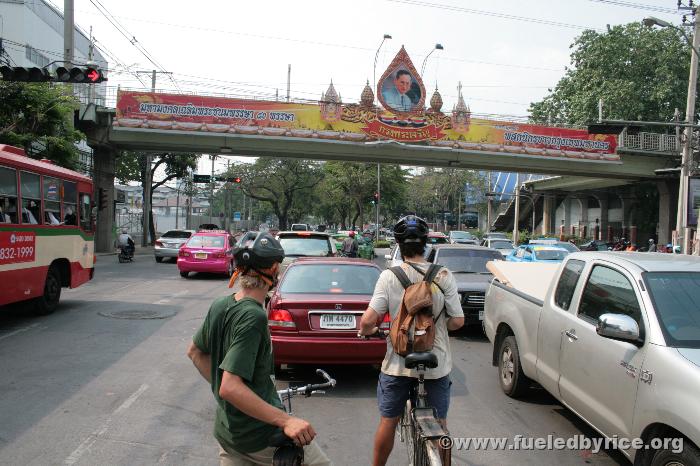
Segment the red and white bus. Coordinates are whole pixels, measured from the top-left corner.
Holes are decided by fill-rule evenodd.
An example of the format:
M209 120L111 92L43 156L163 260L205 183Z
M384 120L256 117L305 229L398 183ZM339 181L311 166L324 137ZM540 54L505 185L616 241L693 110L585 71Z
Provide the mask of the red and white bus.
M27 157L22 149L6 145L0 145L0 305L24 301L31 303L33 311L38 314L53 313L59 302L62 287L76 287L92 279L94 271L94 224L92 214L92 202L93 184L90 178L47 161L38 161Z

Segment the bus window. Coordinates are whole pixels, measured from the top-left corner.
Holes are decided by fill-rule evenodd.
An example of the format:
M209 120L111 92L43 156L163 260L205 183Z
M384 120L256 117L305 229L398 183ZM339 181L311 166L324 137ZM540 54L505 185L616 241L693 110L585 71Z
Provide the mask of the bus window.
M0 167L0 223L18 223L17 216L17 189L16 170L4 167Z
M63 194L64 216L63 221L65 225L77 225L77 185L73 182L63 181Z
M59 189L59 179L44 176L43 181L44 207L44 224L49 225L61 225L61 219Z
M80 225L82 230L88 231L92 231L91 202L91 195L84 193L80 193Z
M39 224L38 219L42 219L41 218L40 176L35 174L26 172L20 172L20 182L22 202L22 223L31 224Z

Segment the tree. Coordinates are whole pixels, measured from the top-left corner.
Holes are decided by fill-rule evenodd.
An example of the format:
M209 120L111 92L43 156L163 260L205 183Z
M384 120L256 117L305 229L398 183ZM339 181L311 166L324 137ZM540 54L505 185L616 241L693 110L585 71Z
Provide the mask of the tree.
M150 168L151 185L150 198L151 211L149 213L149 229L153 235L155 231L152 210L152 199L154 190L172 180L186 177L188 171L196 168L200 154L188 153L166 153L154 155L152 164ZM146 175L146 153L125 151L117 159L115 177L122 182L140 182L143 188ZM153 236L150 241L154 240Z
M598 102L602 97L604 104L604 118L609 119L668 121L673 117L675 108L685 109L691 49L679 32L670 28L652 29L636 23L611 27L605 34L586 29L572 44L571 65L564 76L543 100L531 104L529 110L533 121L537 123L565 123L575 125L584 125L598 118Z
M72 126L74 110L78 107L74 96L65 94L63 88L46 83L34 84L6 82L0 82L0 143L22 147L31 158L47 158L64 167L74 168L78 158L79 151L75 144L86 137Z
M287 229L291 210L295 202L307 204L306 210L311 212L311 206L308 200L312 194L313 190L322 180L322 172L320 166L317 162L299 159L264 157L260 157L253 163L241 163L232 167L229 172L241 177L241 189L248 196L261 201L269 203L278 219L280 229Z

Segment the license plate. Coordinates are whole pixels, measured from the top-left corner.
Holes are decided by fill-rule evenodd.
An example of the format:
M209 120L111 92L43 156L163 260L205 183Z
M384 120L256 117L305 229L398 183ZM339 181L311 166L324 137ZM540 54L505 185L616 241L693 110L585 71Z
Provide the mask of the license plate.
M479 320L483 320L484 318L484 311L479 311Z
M195 258L198 259L207 259L207 254L205 253L195 253Z
M351 314L322 314L320 321L320 327L323 329L356 329L356 323L355 316Z

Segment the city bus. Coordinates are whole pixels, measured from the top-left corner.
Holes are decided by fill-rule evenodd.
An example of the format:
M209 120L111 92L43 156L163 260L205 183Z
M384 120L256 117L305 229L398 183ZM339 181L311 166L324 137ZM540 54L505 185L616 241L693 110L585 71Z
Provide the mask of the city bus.
M0 306L24 301L34 313L41 315L53 312L59 304L62 287L74 288L92 279L94 272L94 222L92 214L92 202L93 184L91 179L77 172L58 166L47 160L38 161L27 156L21 148L0 144Z

